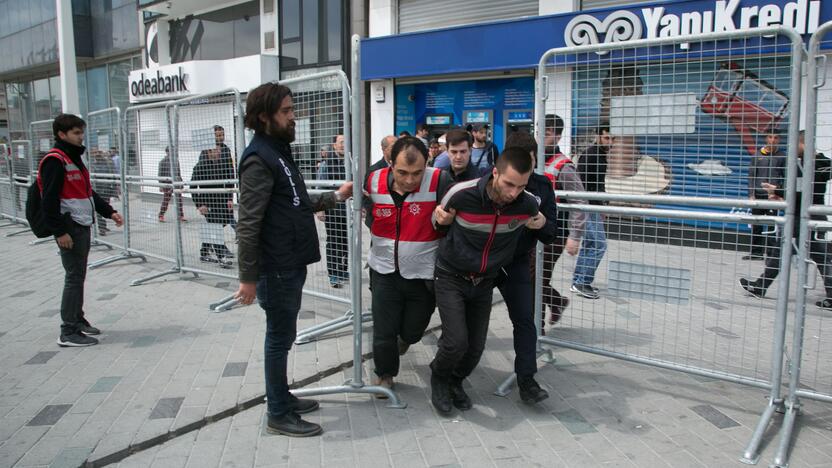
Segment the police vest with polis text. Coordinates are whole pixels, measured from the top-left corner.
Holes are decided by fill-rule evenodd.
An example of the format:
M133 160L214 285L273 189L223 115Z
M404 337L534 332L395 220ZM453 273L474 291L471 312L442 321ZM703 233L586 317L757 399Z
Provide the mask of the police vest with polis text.
M440 235L433 227L431 217L437 204L437 193L441 170L427 167L419 189L407 195L400 210L396 205L391 194L392 179L389 167L372 172L368 178L366 188L372 202L373 222L371 228L372 243L368 260L369 266L378 273L387 274L397 271L406 279L433 279L435 259Z

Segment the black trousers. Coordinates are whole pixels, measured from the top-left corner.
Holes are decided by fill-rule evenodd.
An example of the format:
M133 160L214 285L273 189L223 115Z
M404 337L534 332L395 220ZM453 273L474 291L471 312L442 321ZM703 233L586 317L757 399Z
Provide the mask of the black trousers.
M493 278L482 278L476 284L470 280L437 268L435 275L435 286L436 300L442 323L442 333L439 339L437 353L430 366L435 375L444 380L461 380L467 377L477 366L485 347L492 303L494 282Z
M428 325L435 307L435 299L432 280L405 279L398 272L382 274L370 269L373 324L373 349L376 375L381 376L396 376L399 371L400 360L398 350L398 338L410 344L414 344L420 341Z
M327 234L326 249L326 260L329 277L343 280L348 279L348 243L346 210L342 205L325 212L325 229Z
M752 227L750 254L763 256L767 248L767 237L776 237L764 235L764 231L772 227L759 224L754 224ZM759 216L768 215L772 213L769 209L751 208L751 215Z
M62 264L65 271L65 277L60 311L62 321L61 334L70 335L78 332L84 320L83 304L84 298L84 285L86 276L88 257L90 249L90 227L80 225L74 222L68 222L68 233L72 239L73 245L71 249L60 248L60 255Z
M530 272L530 263L529 256L524 255L516 259L503 269L497 281L499 289L505 301L513 328L513 342L515 353L514 365L516 374L520 377L531 377L537 372L536 359L536 330L534 322L534 286Z
M828 242L818 241L814 239L814 232L813 236L810 240L810 257L817 265L818 270L822 278L827 298L832 298L832 264L832 245ZM767 245L765 259L765 268L760 279L762 288L767 289L777 277L780 271L780 260L781 248L780 243L783 236L777 235L769 235L767 238Z

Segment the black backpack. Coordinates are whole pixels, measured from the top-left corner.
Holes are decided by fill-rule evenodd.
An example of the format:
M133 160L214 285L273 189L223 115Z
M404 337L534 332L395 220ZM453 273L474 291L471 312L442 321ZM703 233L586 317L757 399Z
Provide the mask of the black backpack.
M29 226L31 230L37 238L45 238L52 235L51 231L47 228L45 217L42 208L42 197L37 182L33 182L27 191L27 197L25 213Z

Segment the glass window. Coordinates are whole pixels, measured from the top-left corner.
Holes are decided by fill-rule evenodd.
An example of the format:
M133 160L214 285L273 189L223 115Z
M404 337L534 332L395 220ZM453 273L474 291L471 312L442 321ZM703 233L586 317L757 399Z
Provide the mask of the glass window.
M8 1L0 1L0 10L7 13L0 15L0 37L4 37L10 34L10 17Z
M303 0L302 21L302 42L303 64L312 64L318 62L319 54L319 43L318 39L319 23L318 0Z
M49 79L49 83L51 96L52 116L56 116L62 112L62 97L60 85L60 76L54 76ZM79 101L80 99L80 93L79 95Z
M338 0L327 0L327 22L325 31L327 38L327 61L338 61L341 59L342 37L342 2Z
M56 18L56 5L54 0L35 0L40 1L43 18L44 21L52 20Z
M110 89L110 106L118 107L122 110L127 107L129 100L128 90L129 86L128 82L129 74L132 68L130 60L109 64L108 68Z
M80 110L81 115L86 116L88 112L87 97L86 72L82 70L77 72L78 87L79 97L79 104Z
M239 57L260 54L260 41L259 37L260 29L260 20L259 16L248 16L234 21L234 56Z
M108 76L106 66L92 69L88 69L86 79L89 112L106 108L110 105L109 104Z
M281 36L285 39L290 39L300 37L300 17L299 0L286 0L281 2L282 10L281 14L280 14L282 22L281 27Z
M291 42L285 42L282 44L281 57L281 65L284 66L291 67L300 65L300 40L296 40Z
M7 83L5 86L6 97L8 114L9 128L11 131L23 129L22 119L21 106L18 94L18 86L13 83Z
M49 79L42 79L34 81L34 97L35 109L34 120L46 120L52 118L52 112L50 99L51 99L49 88Z

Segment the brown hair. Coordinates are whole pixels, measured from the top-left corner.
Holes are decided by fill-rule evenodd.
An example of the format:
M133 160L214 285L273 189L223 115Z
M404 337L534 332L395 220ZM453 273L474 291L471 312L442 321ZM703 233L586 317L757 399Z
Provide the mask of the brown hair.
M469 148L472 146L472 136L468 133L463 130L459 129L454 129L447 132L445 139L446 139L446 146L457 145L467 141Z
M53 134L56 139L58 138L58 133L62 132L66 133L75 128L85 129L86 125L85 121L81 118L72 114L64 114L62 113L55 118L53 122Z
M520 173L525 174L531 172L533 167L532 158L528 151L518 147L508 147L503 150L497 160L496 166L498 173L504 173L507 167L510 166Z
M284 99L288 96L292 96L291 90L287 87L274 82L270 82L261 85L249 92L246 101L246 105L245 126L257 133L266 133L267 124L259 118L261 114L265 114L269 120L279 109Z

